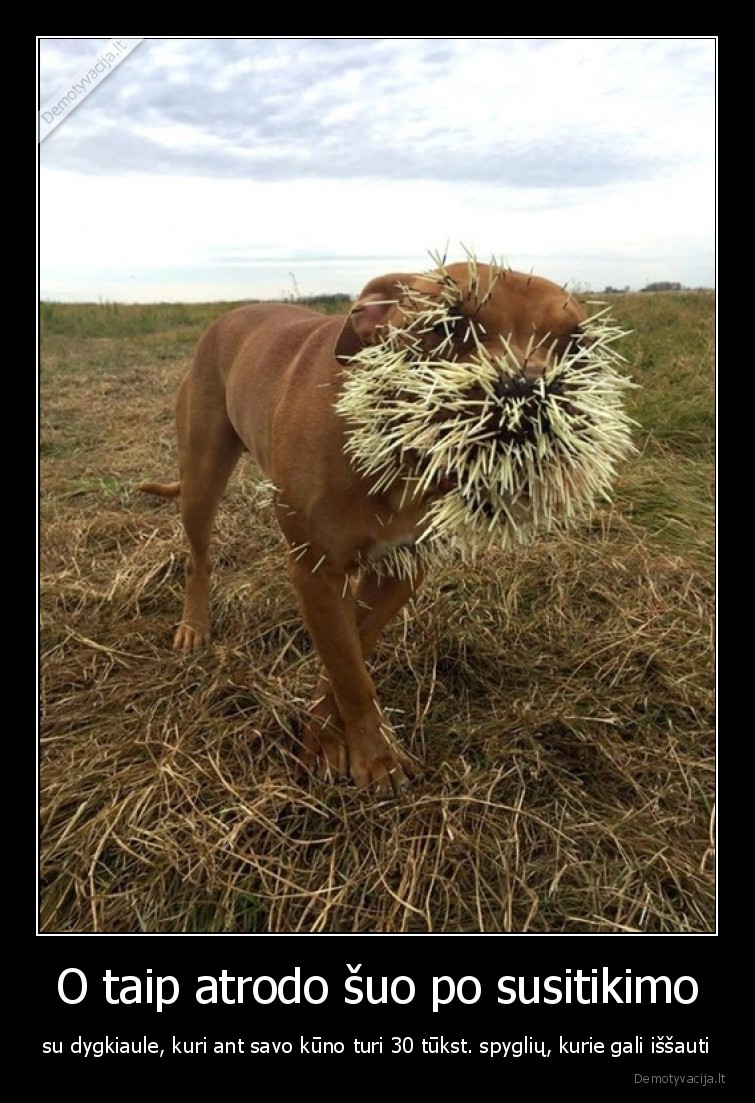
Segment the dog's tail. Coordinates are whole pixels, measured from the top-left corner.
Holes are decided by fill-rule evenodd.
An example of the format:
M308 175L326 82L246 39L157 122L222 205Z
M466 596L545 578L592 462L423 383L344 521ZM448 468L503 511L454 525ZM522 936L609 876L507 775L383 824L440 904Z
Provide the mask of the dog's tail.
M174 498L180 496L181 485L180 481L175 483L165 484L153 482L141 484L137 489L141 492L165 498Z

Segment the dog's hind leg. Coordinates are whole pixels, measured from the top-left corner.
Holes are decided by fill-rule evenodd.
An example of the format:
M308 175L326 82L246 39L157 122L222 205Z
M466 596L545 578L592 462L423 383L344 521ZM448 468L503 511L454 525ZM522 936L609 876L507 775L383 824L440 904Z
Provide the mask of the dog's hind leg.
M224 491L244 447L228 419L223 395L210 386L199 386L190 372L179 392L177 410L180 480L181 515L189 547L185 571L185 591L182 618L176 630L173 643L174 649L190 653L209 643L211 634L209 608L211 564L209 549L215 516Z

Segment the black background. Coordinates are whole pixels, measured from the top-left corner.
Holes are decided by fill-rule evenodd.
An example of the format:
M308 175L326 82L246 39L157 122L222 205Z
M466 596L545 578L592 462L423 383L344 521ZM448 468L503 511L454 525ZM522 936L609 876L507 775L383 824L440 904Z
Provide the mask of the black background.
M66 1083L96 1083L103 1074L126 1082L191 1081L205 1076L274 1076L279 1085L332 1083L334 1077L380 1078L375 1085L387 1085L410 1069L426 1083L454 1082L465 1073L470 1085L546 1084L644 1089L637 1076L715 1077L713 1091L732 1086L733 1025L729 1017L734 987L731 960L722 956L720 936L520 936L516 935L324 936L36 936L36 994L32 1043L44 1076ZM614 975L693 976L700 992L692 1004L498 1004L498 978L505 975L533 978L606 968ZM328 981L329 997L321 1005L256 1004L247 986L244 1004L199 1005L194 998L200 975L272 976L280 980L298 965L303 979L317 974ZM181 986L178 1001L158 1012L153 1004L107 1004L103 977L107 969L115 976L175 976ZM417 992L409 1004L345 1004L347 969L361 963L360 976L376 978L410 976ZM164 1056L74 1056L69 1045L80 1036L89 1041L154 1039L164 1048ZM432 1013L432 978L475 976L483 988L479 1001L468 1006L457 1002ZM560 1055L559 1039L603 1041L633 1041L638 1034L644 1040L642 1055ZM520 1041L526 1037L547 1043L552 1056L490 1057L479 1054L480 1041ZM58 975L68 968L80 968L88 978L88 993L82 1004L66 1005L58 995ZM688 1042L708 1038L707 1055L651 1055L651 1040L658 1035ZM421 1040L436 1037L454 1043L465 1037L471 1053L423 1054ZM345 1054L300 1054L300 1038L345 1042ZM292 1041L294 1054L261 1055L248 1053L248 1040ZM208 1053L174 1055L172 1038L187 1042L207 1041ZM213 1042L245 1040L245 1053L214 1055ZM354 1038L367 1042L383 1038L382 1053L355 1055ZM413 1039L412 1055L391 1053L393 1037ZM63 1055L42 1054L44 1042L62 1042Z

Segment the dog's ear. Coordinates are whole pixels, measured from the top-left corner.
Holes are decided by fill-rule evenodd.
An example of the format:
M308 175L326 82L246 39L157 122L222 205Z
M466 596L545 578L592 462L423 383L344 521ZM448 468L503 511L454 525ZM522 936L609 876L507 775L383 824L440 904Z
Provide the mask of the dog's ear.
M365 287L354 304L337 338L335 349L335 357L340 360L347 360L354 356L363 348L374 341L378 327L386 322L388 316L402 296L401 288L414 278L411 274L396 273L371 280Z

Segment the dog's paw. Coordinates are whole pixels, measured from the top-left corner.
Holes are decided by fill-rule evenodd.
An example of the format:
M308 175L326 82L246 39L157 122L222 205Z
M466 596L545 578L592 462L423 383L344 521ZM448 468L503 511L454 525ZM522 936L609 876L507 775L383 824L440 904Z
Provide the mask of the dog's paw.
M398 745L394 731L385 718L377 700L373 700L371 706L348 734L349 764L350 775L357 788L368 791L379 798L390 798L400 795L419 775L419 763Z
M331 693L325 693L309 709L309 721L303 732L300 751L300 760L305 770L319 779L331 783L347 780L349 776L347 747L341 720L335 700Z
M378 749L357 747L352 749L349 762L350 774L357 788L367 791L380 799L396 797L405 791L419 776L419 764L391 740Z
M210 627L191 624L182 621L177 627L174 636L173 649L185 653L190 653L201 649L210 643L211 636Z
M358 788L381 799L399 796L420 774L419 765L409 754L399 747L377 708L370 712L367 721L347 733L332 693L326 693L310 707L310 719L302 737L300 758L305 769L318 779L331 783L350 781Z

